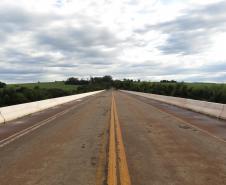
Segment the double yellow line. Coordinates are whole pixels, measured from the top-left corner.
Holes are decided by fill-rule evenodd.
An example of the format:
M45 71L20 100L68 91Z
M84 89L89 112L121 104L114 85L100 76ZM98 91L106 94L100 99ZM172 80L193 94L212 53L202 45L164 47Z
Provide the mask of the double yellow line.
M109 143L108 173L107 181L108 185L131 185L131 180L129 174L128 168L125 151L124 145L123 143L121 130L118 117L115 100L114 95L112 92L111 116L110 124Z

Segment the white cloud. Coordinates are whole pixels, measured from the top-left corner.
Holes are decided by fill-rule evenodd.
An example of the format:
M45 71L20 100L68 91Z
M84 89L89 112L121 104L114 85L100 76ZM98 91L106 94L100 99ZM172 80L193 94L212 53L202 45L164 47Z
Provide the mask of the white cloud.
M171 79L193 81L215 81L222 82L226 80L226 76L222 70L226 62L225 50L226 44L225 14L226 2L214 0L209 1L199 0L188 0L184 1L174 0L97 0L38 0L1 0L0 5L0 81L13 82L24 82L41 80L46 81L61 80L71 76L84 77L109 74L117 78L129 77L135 79L157 80L166 79Z

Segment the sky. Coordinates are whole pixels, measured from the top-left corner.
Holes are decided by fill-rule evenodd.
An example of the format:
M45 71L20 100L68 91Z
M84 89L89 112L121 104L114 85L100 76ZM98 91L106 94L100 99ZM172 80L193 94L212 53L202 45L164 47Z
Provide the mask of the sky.
M210 0L87 0L0 0L0 81L8 83L19 83L64 80L72 76L82 78L93 76L111 75L115 79L121 79L126 78L153 81L157 81L165 79L192 82L226 82L226 1Z

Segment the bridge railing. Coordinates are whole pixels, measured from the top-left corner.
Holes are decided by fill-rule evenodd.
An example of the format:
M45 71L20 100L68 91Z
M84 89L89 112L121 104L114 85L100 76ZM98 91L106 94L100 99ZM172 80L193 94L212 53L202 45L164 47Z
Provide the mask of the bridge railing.
M85 93L62 97L49 99L33 102L21 104L4 107L0 108L0 123L5 123L5 122L13 120L30 114L44 110L55 106L79 99L102 92L103 90L99 91L97 91Z
M155 94L146 93L131 91L120 90L123 92L124 92L141 96L159 101L173 105L191 110L197 112L201 113L215 117L223 119L226 119L226 104L215 103L211 102L196 100L183 98L168 96L159 95Z

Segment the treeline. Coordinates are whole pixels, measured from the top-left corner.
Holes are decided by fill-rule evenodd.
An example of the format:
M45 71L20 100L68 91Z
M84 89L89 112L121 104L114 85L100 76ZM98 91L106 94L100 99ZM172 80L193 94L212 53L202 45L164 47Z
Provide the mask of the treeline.
M221 103L226 103L226 85L224 84L216 84L194 83L186 83L182 82L170 81L165 80L161 82L146 82L136 81L125 79L121 81L119 80L115 80L114 83L114 87L118 89L122 89L127 90L143 92L148 93L158 94L162 95L179 97L207 101Z
M70 85L86 85L86 88L91 88L92 90L92 88L96 89L97 87L97 89L101 88L104 89L108 89L112 87L113 85L113 80L111 76L105 75L107 76L101 77L91 77L90 79L84 80L85 79L80 79L72 77L68 78L65 82L65 84Z
M173 80L164 80L160 82L156 82L136 81L127 79L121 80L113 80L111 76L106 76L102 77L92 77L89 79L80 79L72 77L67 79L60 88L42 88L38 86L31 88L19 86L19 84L15 86L11 86L4 83L0 81L0 107L35 101L53 98L87 92L99 90L113 88L120 89L150 93L171 96L187 98L207 101L221 103L226 103L226 84L221 84L189 83L177 82ZM64 87L74 86L77 88L69 89Z
M5 83L1 82L0 83L0 107L30 102L59 97L70 95L92 91L107 89L112 87L113 81L111 76L105 76L103 77L97 77L91 78L88 80L74 78L72 77L68 79L64 82L66 87L66 85L75 85L77 88L70 90L66 88L62 87L63 88L41 88L38 86L31 88L18 86L20 85L12 86L6 85ZM51 82L50 85L51 87Z
M49 89L43 88L39 88L37 85L35 88L17 87L9 87L5 86L5 87L0 89L0 106L6 106L29 102L42 100L52 98L58 97L65 96L72 94L72 92L70 91L65 90L61 89L55 89L53 88Z
M79 93L93 91L105 89L109 89L113 87L113 82L114 82L111 76L105 75L107 76L101 77L91 77L91 78L86 80L82 79L80 80L77 78L72 77L67 79L65 82L65 84L70 85L81 85L78 87L78 91Z

